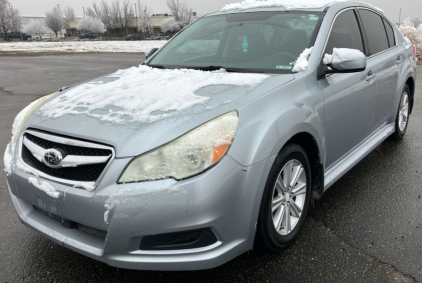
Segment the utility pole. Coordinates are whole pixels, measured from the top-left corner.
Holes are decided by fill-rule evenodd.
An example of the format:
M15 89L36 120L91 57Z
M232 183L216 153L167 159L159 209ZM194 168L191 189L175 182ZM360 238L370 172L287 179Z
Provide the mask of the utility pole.
M85 19L85 11L84 7L82 7L83 9L83 16Z
M137 10L136 3L134 3L135 7L135 13L136 23L136 27L137 33L139 33L138 26L138 19Z
M401 9L400 7L399 20L399 27L401 24Z

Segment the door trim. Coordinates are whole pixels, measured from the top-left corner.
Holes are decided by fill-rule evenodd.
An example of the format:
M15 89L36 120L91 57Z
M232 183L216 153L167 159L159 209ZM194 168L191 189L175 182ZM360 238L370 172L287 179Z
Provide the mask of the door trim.
M339 161L326 170L324 176L324 192L339 179L367 155L371 152L380 144L392 134L395 130L395 123L385 125L367 139L346 155Z

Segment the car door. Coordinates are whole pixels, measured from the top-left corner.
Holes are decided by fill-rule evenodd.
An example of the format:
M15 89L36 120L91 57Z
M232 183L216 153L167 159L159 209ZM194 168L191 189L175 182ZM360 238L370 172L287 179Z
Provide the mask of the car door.
M325 112L325 169L330 167L363 141L377 128L375 124L376 94L376 78L373 65L368 64L366 70L362 72L352 73L347 74L343 73L319 76L318 82L323 91ZM323 55L333 53L333 48L345 48L356 49L366 53L367 49L358 19L357 12L353 7L340 12L334 20Z
M404 59L396 43L394 35L394 31L390 24L380 15L374 11L364 8L359 8L358 11L366 37L368 44L368 64L372 65L376 76L377 92L377 105L375 109L376 113L375 121L376 125L380 126L384 125L388 122L393 122L395 118L390 109L398 107L392 105L395 100L395 94L402 90L397 90L398 84L398 74ZM394 116L397 113L394 110Z

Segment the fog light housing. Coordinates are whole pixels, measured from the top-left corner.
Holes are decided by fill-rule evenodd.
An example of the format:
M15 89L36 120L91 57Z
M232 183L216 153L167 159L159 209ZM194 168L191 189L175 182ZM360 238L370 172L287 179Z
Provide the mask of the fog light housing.
M213 232L209 228L196 230L186 231L173 233L145 236L142 240L140 244L140 250L175 250L192 249L199 248L211 245L217 242L217 238Z

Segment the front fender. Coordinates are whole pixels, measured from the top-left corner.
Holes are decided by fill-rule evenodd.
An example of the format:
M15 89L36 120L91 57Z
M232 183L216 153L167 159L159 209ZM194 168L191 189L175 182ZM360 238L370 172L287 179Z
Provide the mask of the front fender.
M234 142L228 154L245 167L259 162L277 154L286 143L296 134L305 132L311 134L314 138L317 144L321 156L325 156L323 135L324 133L324 121L323 94L317 83L316 79L310 72L306 71L295 75L295 80L268 93L254 100L243 106L238 110L240 119L238 132Z

